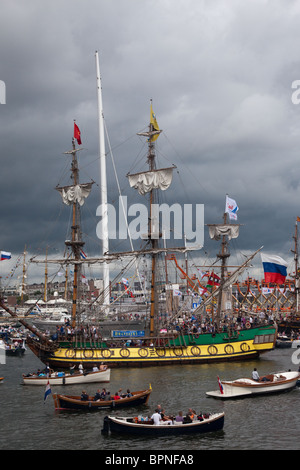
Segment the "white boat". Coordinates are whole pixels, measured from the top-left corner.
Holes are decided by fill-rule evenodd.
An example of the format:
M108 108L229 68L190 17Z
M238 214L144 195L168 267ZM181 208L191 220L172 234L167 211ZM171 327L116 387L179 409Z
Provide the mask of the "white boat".
M291 371L283 372L271 374L260 377L259 382L249 378L242 378L230 381L219 380L219 390L215 391L206 392L207 396L221 399L241 397L246 396L253 396L261 394L276 393L289 390L295 387L298 380L299 380L300 376L299 372Z
M23 373L23 384L28 385L47 385L49 380L50 385L67 385L88 383L92 383L109 382L111 369L107 368L99 371L94 371L86 373L66 374L63 372L54 372L48 377L45 375L41 376L39 375L35 375L25 376Z

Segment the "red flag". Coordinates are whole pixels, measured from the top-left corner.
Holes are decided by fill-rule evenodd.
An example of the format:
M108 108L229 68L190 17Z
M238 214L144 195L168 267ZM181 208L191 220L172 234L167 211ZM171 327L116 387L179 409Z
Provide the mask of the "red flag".
M74 121L74 137L77 141L80 146L82 142L81 141L81 134L79 128L76 124Z

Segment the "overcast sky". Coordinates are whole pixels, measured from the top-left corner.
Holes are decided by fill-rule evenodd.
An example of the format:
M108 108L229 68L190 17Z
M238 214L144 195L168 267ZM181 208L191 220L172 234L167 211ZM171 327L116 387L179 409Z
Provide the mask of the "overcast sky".
M95 182L93 193L85 208L86 251L93 239L101 247L96 235L96 208L100 201L99 138L98 132L95 51L99 51L105 121L122 191L131 203L137 198L134 190L129 188L126 173L145 169L145 141L135 134L149 124L150 98L162 133L157 142L158 164L163 167L175 164L177 168L166 202L205 204L205 223L215 223L222 220L226 193L238 202L238 222L242 224L240 236L233 244L233 251L250 252L264 245L264 252L279 255L290 262L296 218L300 213L299 163L300 159L300 106L292 102L292 83L300 78L299 44L300 40L300 2L273 0L213 0L88 0L84 2L76 0L2 0L0 19L0 79L6 85L6 103L0 105L1 211L0 249L12 253L12 262L1 262L1 275L12 269L25 244L30 255L45 253L46 245L53 254L63 253L69 223L69 208L63 207L56 185L66 183L70 160L62 153L71 148L74 118L81 129L83 150L80 154L81 180ZM116 204L118 193L110 155L108 155L109 202ZM212 257L212 248L205 231L205 249Z

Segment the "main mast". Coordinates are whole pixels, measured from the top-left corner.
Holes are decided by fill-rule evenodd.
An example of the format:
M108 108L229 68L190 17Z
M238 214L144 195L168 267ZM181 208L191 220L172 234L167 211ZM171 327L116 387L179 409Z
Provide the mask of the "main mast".
M155 189L165 190L170 186L172 179L172 174L173 168L156 169L155 154L155 142L161 132L157 123L155 115L152 108L152 102L151 100L150 113L150 122L148 131L137 133L148 138L148 147L147 162L149 167L148 171L135 174L128 174L130 186L138 190L139 194L144 195L149 194L149 200L150 208L148 230L148 234L147 238L151 245L151 296L150 319L150 336L154 337L156 328L155 322L157 307L157 296L155 288L156 280L156 261L159 237L161 236L156 218L153 212L153 206L156 202L155 197Z
M95 54L96 60L97 88L98 104L99 135L100 166L101 199L102 215L102 255L104 256L108 253L109 249L108 224L107 194L106 164L105 142L104 131L104 123L102 99L101 84L101 79L98 53L97 50ZM109 281L109 267L108 263L104 263L103 266L104 297L103 302L105 307L109 305L110 292Z

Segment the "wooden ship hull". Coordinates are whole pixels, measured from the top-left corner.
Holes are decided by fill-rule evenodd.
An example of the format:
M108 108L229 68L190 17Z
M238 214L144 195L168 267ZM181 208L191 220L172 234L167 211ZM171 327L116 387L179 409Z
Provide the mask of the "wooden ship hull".
M52 368L67 368L74 364L82 363L86 369L102 361L110 367L139 367L176 364L193 364L249 360L258 358L263 353L274 349L277 330L275 325L267 325L259 327L242 330L230 337L227 333L219 333L213 334L209 333L197 335L184 335L168 341L163 344L161 339L157 345L136 347L111 347L107 344L96 345L87 343L84 347L81 343L63 342L53 344L53 348L47 348L39 341L28 338L27 345L44 363L48 362Z
M148 401L151 393L151 389L147 389L149 390L137 391L132 392L132 397L121 398L118 400L103 400L93 401L93 397L89 397L89 400L85 401L81 400L80 396L74 396L58 394L53 394L53 397L55 405L55 409L60 410L82 410L93 411L101 409L105 409L109 408L114 409L132 406L146 405Z

